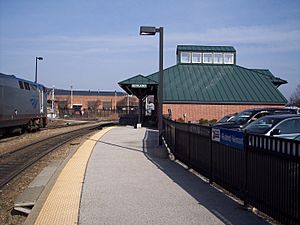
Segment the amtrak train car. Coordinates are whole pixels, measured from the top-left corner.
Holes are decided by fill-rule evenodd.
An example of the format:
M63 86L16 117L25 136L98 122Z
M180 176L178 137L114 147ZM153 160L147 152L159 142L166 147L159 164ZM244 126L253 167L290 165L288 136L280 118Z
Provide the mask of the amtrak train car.
M22 79L18 78L13 75L7 75L0 73L0 135L10 132L20 131L24 132L25 130L30 131L37 130L42 127L45 127L47 122L46 115L47 117L47 89L43 85Z

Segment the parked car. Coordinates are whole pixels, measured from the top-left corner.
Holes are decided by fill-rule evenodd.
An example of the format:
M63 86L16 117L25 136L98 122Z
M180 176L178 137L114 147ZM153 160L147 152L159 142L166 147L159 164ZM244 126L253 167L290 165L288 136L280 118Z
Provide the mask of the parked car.
M254 121L258 119L267 115L280 114L295 114L298 112L297 111L293 109L283 108L254 108L256 109L251 109L240 112L228 121L224 122L218 122L212 126L215 128L219 128L236 129L242 129L247 126Z
M254 134L259 134L267 136L282 137L280 138L294 139L299 140L300 134L300 115L286 114L282 114L284 115L271 115L263 117L250 124L246 127L243 129L247 131L247 133Z
M238 114L237 113L233 114L230 114L226 115L221 119L217 122L220 123L231 121L234 117L234 116Z

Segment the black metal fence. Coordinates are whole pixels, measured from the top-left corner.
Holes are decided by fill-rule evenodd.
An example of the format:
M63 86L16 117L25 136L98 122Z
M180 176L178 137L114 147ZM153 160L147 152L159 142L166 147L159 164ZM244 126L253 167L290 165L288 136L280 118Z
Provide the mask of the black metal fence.
M212 182L216 183L240 198L247 204L249 204L284 224L300 224L300 141L291 140L247 134L243 135L243 140L242 147L233 146L212 140L212 128L208 126L197 125L188 123L179 123L164 118L164 138L169 148L176 158L208 178Z

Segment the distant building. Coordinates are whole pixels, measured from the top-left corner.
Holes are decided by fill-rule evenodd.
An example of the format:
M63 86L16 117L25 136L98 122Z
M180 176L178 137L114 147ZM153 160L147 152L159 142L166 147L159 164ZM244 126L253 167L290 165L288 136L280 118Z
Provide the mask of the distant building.
M182 118L188 121L197 121L201 119L219 119L226 115L241 111L248 108L271 107L283 107L287 103L286 99L277 88L281 85L288 82L275 76L267 69L249 69L236 64L236 50L231 46L204 46L178 45L176 53L177 57L177 64L168 68L164 69L164 86L163 113L170 116L174 119ZM141 101L146 95L155 94L155 103L157 104L156 95L159 78L159 72L147 76L137 75L118 83L127 93L136 95Z
M83 113L86 111L115 111L117 112L122 111L126 111L128 107L137 107L137 101L136 97L132 96L128 96L125 92L107 91L90 91L76 90L72 90L54 89L54 107L56 112L65 111L72 109ZM52 89L49 89L48 102L50 103L52 99Z

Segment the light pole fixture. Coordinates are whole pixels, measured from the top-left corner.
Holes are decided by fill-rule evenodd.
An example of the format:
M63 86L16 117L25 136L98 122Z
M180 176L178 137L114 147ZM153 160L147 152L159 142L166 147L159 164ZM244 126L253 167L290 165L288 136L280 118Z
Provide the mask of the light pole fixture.
M43 57L35 57L35 83L37 83L37 61L39 60L43 60Z
M141 26L140 29L140 35L154 35L157 33L159 33L159 80L158 99L158 120L159 140L159 144L161 147L162 143L162 133L163 121L162 123L163 115L163 27L159 27L147 26Z

